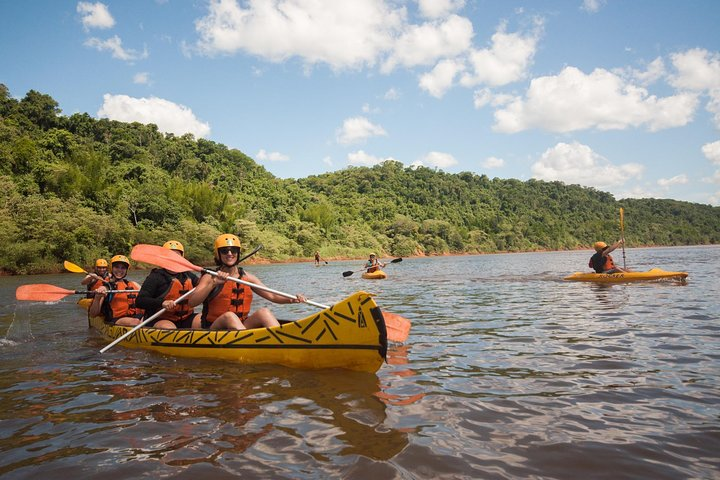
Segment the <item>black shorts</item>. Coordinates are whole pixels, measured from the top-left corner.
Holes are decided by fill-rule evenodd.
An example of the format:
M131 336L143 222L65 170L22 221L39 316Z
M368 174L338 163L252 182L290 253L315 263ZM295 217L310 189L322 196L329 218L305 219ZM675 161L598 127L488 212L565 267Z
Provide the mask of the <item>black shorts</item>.
M176 328L181 329L188 329L192 328L193 320L196 314L192 313L181 320L175 322ZM158 318L149 323L144 326L151 329L155 324L161 320L168 320L170 319Z

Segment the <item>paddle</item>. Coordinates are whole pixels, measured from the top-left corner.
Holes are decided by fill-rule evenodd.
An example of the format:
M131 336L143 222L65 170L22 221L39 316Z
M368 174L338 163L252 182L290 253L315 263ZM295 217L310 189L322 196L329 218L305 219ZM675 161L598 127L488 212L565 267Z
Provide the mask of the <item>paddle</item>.
M620 216L620 220L621 238L622 244L623 264L623 269L626 270L626 260L624 236L624 210L622 207L619 210Z
M53 302L58 301L70 295L83 295L96 293L95 291L79 290L69 290L49 284L31 284L18 287L16 291L16 300L32 301ZM137 293L139 290L111 290L106 293Z
M115 345L120 342L145 325L159 316L167 310L163 308L157 312L153 315L143 321L124 334L119 337L109 344L100 350L100 353L104 353ZM188 297L194 292L195 288L193 288L172 302L175 304L177 304ZM157 247L163 249L181 258L183 258L168 249L164 249L163 247Z
M343 277L348 277L354 274L355 273L361 272L367 270L368 267L363 268L363 269L355 271L346 271L342 273ZM396 258L392 260L387 264L402 262L402 258Z
M153 264L174 272L181 272L190 270L208 274L214 276L218 276L217 272L195 265L183 257L167 249L153 245L140 244L135 246L131 253L131 258L140 262ZM403 342L407 337L410 326L410 321L403 317L393 314L389 316L395 325L390 326L386 320L386 326L388 333L388 339L397 342ZM270 292L283 297L292 299L296 299L296 296L275 290L262 285L249 282L233 277L227 277L228 280L254 288ZM304 303L323 309L327 309L331 307L307 299Z
M78 273L83 273L89 275L106 284L109 283L102 278L97 274L88 272L81 267L73 263L68 261L64 261L64 265L65 269L71 272Z

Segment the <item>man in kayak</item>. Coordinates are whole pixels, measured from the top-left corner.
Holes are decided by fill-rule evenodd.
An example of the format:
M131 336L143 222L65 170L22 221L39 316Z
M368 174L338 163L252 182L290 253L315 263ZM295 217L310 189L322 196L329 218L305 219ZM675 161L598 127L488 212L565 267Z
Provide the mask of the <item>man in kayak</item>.
M599 241L595 242L593 246L596 252L590 259L588 265L590 268L594 269L596 273L619 273L627 271L615 265L610 253L623 244L623 240L621 239L611 246L608 246L605 242Z
M320 265L321 260L319 251L316 251L314 255L315 261L315 265L318 266Z
M193 308L189 306L186 299L175 305L174 301L195 287L198 282L197 276L190 272L177 273L161 268L154 268L148 275L142 285L136 302L137 306L144 309L146 318L150 317L162 309L166 310L147 327L163 328L167 329L192 328L195 315ZM184 247L179 241L170 240L162 246L173 251L179 255L184 256Z
M214 258L218 266L217 275L204 274L200 279L195 290L188 299L189 306L193 307L202 303L203 309L194 322L194 327L215 330L238 330L278 326L279 322L269 308L264 307L249 313L254 293L272 302L281 304L305 302L305 297L300 294L291 299L265 290L258 289L232 281L227 281L227 277L234 277L261 286L265 286L257 277L238 266L240 255L240 239L234 234L224 234L217 237L214 243Z
M108 270L108 262L104 259L96 259L94 273L88 273L81 282L81 285L86 285L89 292L97 289L102 285L105 280L109 279L112 276ZM92 294L88 293L87 298L93 298Z
M131 263L125 255L115 255L111 260L111 275L107 285L100 286L96 291L95 297L89 309L89 315L93 317L101 314L105 317L105 321L112 324L122 326L134 326L139 324L144 312L136 306L135 302L140 285L133 281L125 279ZM107 294L108 290L131 290L133 293L115 293Z
M366 270L367 268L367 273L372 273L376 271L380 268L386 266L386 264L378 261L375 253L371 253L368 260L365 265Z

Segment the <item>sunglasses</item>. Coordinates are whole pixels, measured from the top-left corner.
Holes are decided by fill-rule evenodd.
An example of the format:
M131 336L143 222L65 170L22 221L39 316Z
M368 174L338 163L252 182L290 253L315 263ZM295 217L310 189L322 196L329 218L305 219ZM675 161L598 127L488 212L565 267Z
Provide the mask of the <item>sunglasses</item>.
M218 251L221 254L226 255L230 254L237 255L239 254L239 248L235 247L222 247L224 248L219 248Z

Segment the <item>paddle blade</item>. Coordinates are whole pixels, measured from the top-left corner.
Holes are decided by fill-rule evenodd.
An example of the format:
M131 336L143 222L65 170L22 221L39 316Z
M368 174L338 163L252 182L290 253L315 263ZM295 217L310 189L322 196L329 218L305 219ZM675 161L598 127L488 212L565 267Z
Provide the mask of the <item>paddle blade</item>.
M382 311L385 322L387 331L387 337L389 341L401 343L407 340L411 326L410 320L402 316L385 311Z
M84 269L77 265L68 261L64 261L64 268L69 271L71 272L78 273L85 273L87 274L88 272L84 270Z
M136 261L158 266L176 273L188 271L203 271L202 267L196 266L177 253L169 249L156 245L140 244L133 247L131 254L131 258Z
M392 260L388 263L397 263L402 261L404 259L400 258L396 258Z
M16 290L16 300L31 301L52 302L60 300L69 295L74 294L77 292L46 284L32 284L20 286Z
M352 271L346 271L342 273L343 277L348 277L352 275L353 275L354 272Z

